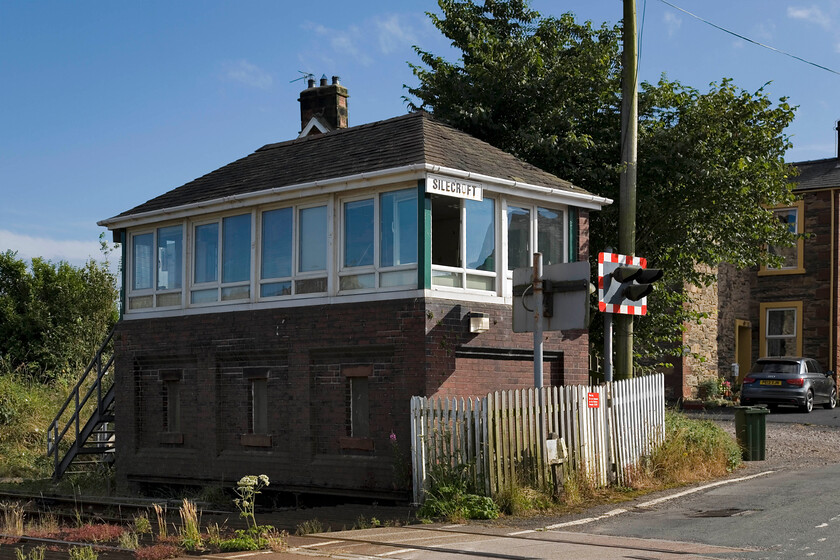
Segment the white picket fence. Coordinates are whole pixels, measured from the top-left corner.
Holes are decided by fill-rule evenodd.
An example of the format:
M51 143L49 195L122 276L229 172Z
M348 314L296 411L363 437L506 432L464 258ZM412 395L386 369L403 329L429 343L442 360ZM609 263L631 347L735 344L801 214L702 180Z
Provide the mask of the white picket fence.
M596 485L605 486L612 482L626 485L630 471L664 436L664 375L659 374L595 386L571 386L542 388L542 408L539 391L532 389L492 393L480 398L439 398L413 397L411 401L413 492L415 502L422 502L430 468L437 464L468 465L476 486L491 496L513 483L526 482L542 486L551 482L551 472L545 457L544 434L554 433L565 441L570 456L564 466L566 474L575 471L583 473ZM598 406L590 401L597 394Z

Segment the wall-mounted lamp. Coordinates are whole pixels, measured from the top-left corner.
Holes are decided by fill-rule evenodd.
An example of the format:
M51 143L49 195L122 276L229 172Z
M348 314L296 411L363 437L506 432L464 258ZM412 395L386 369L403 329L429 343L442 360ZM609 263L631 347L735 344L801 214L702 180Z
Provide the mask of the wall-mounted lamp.
M477 312L470 312L469 316L470 318L470 333L480 333L487 332L490 327L489 315L487 313Z

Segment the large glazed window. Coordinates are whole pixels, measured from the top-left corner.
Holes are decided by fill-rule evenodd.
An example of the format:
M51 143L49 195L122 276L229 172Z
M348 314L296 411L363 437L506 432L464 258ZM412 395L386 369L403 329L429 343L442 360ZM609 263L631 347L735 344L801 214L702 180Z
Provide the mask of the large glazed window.
M416 286L417 240L417 196L414 188L383 193L376 197L343 201L341 217L342 245L341 268L339 275L339 291L345 291Z
M134 310L178 306L182 303L183 273L183 226L177 225L157 229L150 232L136 233L131 236L130 249L130 279L128 303L129 310Z
M487 291L494 291L496 287L496 234L495 201L489 197L481 201L465 200L443 196L432 196L432 281L435 286Z
M261 274L260 297L270 297L292 295L293 246L293 239L294 229L292 208L283 208L262 212L262 229Z
M298 215L298 276L305 276L295 281L295 294L311 293L327 292L327 233L328 229L327 214L327 205L299 209Z
M543 264L547 265L566 262L566 242L564 234L566 227L564 210L554 209L537 206L521 205L513 203L507 206L507 239L508 243L507 260L507 270L532 266L533 247L543 255Z
M227 217L219 221L197 225L194 230L194 267L193 288L191 292L191 303L200 304L227 301L245 300L250 298L251 244L251 213Z

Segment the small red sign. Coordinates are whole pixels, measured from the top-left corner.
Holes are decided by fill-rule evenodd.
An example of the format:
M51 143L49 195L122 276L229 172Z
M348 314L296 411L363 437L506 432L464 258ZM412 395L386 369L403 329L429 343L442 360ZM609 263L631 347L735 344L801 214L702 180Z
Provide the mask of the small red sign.
M593 393L591 392L587 394L587 403L589 408L600 408L600 395L597 393Z

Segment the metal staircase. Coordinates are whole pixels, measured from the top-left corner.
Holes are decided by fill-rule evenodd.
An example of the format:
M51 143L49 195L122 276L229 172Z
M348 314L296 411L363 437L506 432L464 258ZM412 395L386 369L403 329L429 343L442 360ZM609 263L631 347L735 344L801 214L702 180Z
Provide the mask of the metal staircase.
M58 480L65 474L80 472L86 472L103 465L113 464L115 447L114 428L114 399L115 395L112 366L114 361L112 340L114 332L112 330L79 380L49 427L47 440L47 455L53 458L54 466L53 480ZM69 447L61 443L72 438Z

